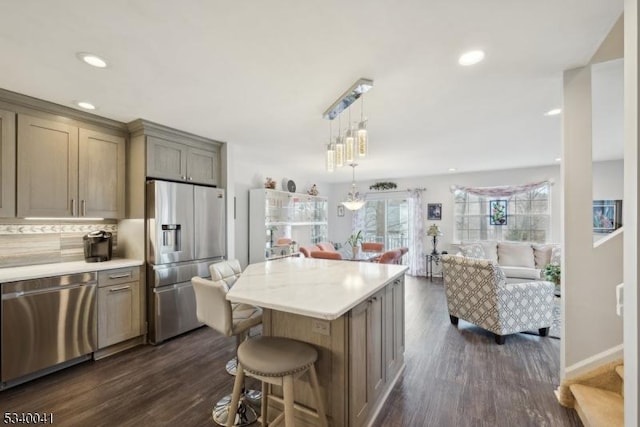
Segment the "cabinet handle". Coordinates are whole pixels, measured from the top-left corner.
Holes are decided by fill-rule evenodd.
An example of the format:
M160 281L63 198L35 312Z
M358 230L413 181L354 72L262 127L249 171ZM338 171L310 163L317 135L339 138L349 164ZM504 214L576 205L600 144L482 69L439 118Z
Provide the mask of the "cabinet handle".
M132 287L130 286L122 286L124 287L113 288L109 289L109 292L116 292L129 289Z
M72 198L71 201L71 214L72 216L76 216L76 203L75 199Z
M81 200L81 216L86 216L86 202L83 198L83 200Z
M185 180L188 178L185 176L181 176L181 179Z
M132 273L130 271L129 273L123 274L121 274L109 275L109 279L116 279L120 278L131 277Z
M190 176L189 178L188 176L188 180L191 181L194 179Z

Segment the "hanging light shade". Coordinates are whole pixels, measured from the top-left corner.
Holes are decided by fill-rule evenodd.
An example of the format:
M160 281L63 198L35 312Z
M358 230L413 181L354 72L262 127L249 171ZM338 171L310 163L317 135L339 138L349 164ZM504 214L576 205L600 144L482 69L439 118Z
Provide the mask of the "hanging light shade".
M361 121L359 122L357 134L357 152L359 157L366 157L368 148L368 141L367 122L364 118L364 114L363 112L364 108L363 104L364 100L364 96L361 99Z
M356 163L352 163L349 165L353 168L352 177L352 183L351 190L348 194L346 200L341 203L347 209L353 211L358 210L364 206L366 202L363 197L361 198L356 186L355 179L355 168L357 165Z
M326 158L326 170L329 172L334 172L335 168L335 149L333 144L329 143L328 145L327 143Z
M355 159L355 139L353 135L355 133L350 127L347 131L345 139L345 161L348 163L353 163Z
M345 164L345 145L344 141L342 137L338 137L336 140L335 147L335 166L338 167L343 167Z

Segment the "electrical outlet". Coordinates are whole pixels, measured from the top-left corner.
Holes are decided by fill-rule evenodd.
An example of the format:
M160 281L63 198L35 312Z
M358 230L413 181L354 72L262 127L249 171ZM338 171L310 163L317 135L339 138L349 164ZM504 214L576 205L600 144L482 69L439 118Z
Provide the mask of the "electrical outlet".
M325 320L313 319L312 322L312 332L317 333L323 335L330 336L330 322Z

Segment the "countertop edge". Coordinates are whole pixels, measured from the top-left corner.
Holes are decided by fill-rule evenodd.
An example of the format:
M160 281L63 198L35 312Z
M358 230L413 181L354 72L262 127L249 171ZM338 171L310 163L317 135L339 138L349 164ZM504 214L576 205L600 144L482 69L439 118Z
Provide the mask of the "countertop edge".
M92 263L88 263L84 261L77 261L61 263L31 265L25 266L0 268L0 283L12 282L33 279L77 273L92 272L122 268L140 266L144 264L144 260L121 258L117 258L109 261Z

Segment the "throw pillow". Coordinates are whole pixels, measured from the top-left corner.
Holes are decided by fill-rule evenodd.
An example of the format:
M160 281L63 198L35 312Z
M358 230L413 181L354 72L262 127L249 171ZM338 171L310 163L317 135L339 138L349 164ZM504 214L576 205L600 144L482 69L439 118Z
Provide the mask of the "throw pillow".
M498 261L501 266L526 267L531 268L535 268L534 254L531 244L510 243L504 242L500 242L498 245Z
M544 266L550 263L552 252L552 250L559 246L556 244L534 244L532 245L534 252L535 268L540 269L544 268Z
M474 244L462 245L460 246L460 250L465 257L470 258L487 259L483 248L481 244L477 243L472 243Z
M462 245L466 245L479 244L481 245L484 251L484 258L489 259L497 263L498 262L497 247L497 241L493 240L481 240L477 241L461 241Z

